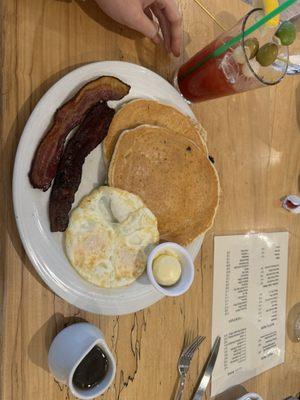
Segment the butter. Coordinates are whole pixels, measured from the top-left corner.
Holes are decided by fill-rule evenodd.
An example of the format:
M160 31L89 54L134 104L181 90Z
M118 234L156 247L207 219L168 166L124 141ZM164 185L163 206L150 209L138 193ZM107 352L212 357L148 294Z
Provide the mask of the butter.
M168 254L161 254L156 257L153 262L152 269L153 267L153 274L155 279L160 285L165 286L170 286L175 284L180 279L181 273L181 266L180 262L177 257L173 252Z

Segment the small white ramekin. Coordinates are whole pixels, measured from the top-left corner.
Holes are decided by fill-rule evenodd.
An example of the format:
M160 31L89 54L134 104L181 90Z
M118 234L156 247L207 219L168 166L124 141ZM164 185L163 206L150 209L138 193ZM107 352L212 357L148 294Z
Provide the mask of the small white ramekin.
M171 242L167 242L159 245L154 248L151 252L148 257L147 264L147 274L150 281L157 291L158 291L166 296L170 296L173 297L181 295L187 291L190 287L194 279L194 266L193 261L190 255L186 249L176 243ZM180 279L177 283L171 286L161 286L155 279L153 273L153 269L152 265L155 258L161 254L165 253L169 250L173 252L177 255L180 262L182 270Z
M83 322L81 323L76 323L63 329L54 339L50 347L48 357L49 369L57 380L69 386L72 393L76 398L84 400L89 400L99 396L107 390L114 380L116 372L116 362L106 343L102 332L96 326ZM84 390L76 387L73 383L73 376L76 369L85 356L91 351L94 346L98 346L103 350L107 357L109 362L109 367L107 373L103 379L99 384L92 388Z
M254 393L248 393L243 396L237 399L238 400L263 400L258 394Z

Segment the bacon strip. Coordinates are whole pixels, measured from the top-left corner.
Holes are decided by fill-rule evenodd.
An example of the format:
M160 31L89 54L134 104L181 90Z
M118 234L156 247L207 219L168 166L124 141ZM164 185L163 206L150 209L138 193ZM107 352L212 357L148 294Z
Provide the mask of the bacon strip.
M52 125L43 138L38 146L33 159L29 176L30 181L33 187L41 189L45 191L50 187L52 181L55 176L58 164L63 152L64 144L67 136L70 131L81 123L92 106L101 101L118 100L122 98L128 94L130 87L118 79L113 77L104 76L88 83L78 91L76 95L59 108L55 113Z
M57 172L51 192L49 205L50 227L52 232L65 231L68 225L69 219L69 214L75 195L80 183L82 175L82 167L87 156L105 137L108 131L109 126L114 115L114 110L108 107L106 103L99 103L93 107L75 133L70 139L67 144L57 170Z

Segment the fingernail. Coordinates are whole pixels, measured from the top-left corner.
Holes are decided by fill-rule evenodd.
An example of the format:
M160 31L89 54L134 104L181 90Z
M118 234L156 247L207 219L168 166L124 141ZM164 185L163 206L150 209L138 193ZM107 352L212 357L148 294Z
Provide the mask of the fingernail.
M174 49L172 49L172 52L175 57L179 57L181 53L180 50Z
M157 35L152 38L153 43L157 44L156 45L160 43L160 39L159 35Z

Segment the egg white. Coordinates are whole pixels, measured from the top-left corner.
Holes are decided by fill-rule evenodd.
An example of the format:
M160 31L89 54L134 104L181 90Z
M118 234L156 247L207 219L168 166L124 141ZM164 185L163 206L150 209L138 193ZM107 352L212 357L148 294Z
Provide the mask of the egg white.
M128 192L115 188L103 186L97 189L83 199L77 208L71 213L70 220L65 239L66 252L71 264L83 278L98 286L107 288L118 287L130 284L144 272L148 254L159 239L156 217L143 203L139 197Z

